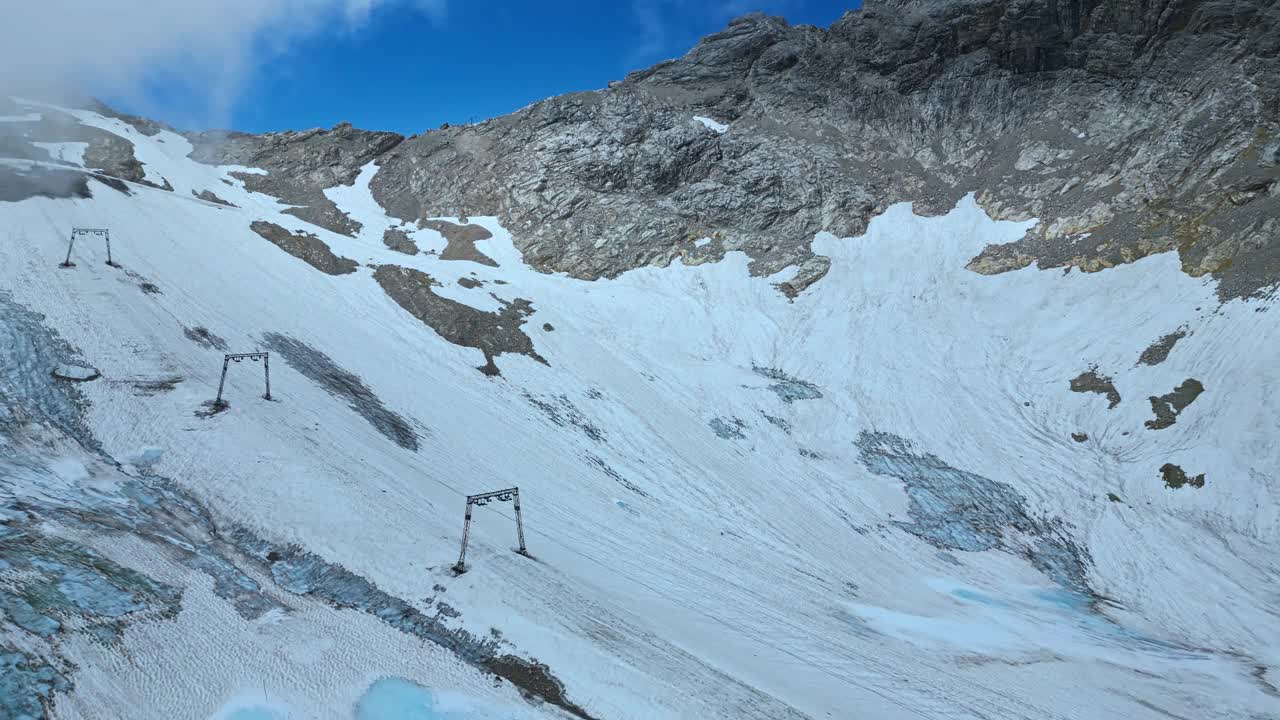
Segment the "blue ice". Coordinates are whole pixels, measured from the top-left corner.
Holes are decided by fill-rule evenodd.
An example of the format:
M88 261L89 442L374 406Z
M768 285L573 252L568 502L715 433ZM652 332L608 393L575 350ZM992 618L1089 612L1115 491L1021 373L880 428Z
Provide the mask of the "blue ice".
M240 708L223 717L222 720L287 720L287 716L279 711L273 708L257 706L259 707L248 707Z
M439 702L435 694L426 688L401 678L382 678L375 682L358 702L355 715L356 720L513 720L515 716L500 711L494 712L474 706L471 702Z
M439 714L432 709L435 704L433 695L429 690L406 680L398 678L382 678L373 684L357 704L356 713L356 720L447 720L450 716Z

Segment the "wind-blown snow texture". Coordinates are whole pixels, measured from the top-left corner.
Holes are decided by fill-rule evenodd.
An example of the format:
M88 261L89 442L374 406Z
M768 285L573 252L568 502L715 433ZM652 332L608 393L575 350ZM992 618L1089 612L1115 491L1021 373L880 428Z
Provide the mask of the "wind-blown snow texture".
M89 179L92 198L35 196L1 203L0 350L0 590L7 595L0 638L0 716L45 711L52 717L405 717L786 718L1266 718L1280 709L1276 545L1280 319L1273 299L1219 301L1213 279L1188 277L1170 253L1090 274L1025 268L988 277L964 266L987 246L1018 240L1036 222L993 222L969 195L945 216L926 218L892 205L859 237L815 236L811 251L832 259L828 276L792 301L774 287L795 271L753 278L745 254L691 267L641 268L595 283L533 271L494 218L436 218L488 231L473 247L496 264L440 258L448 242L437 230L388 218L369 193L374 166L324 195L361 228L350 237L308 224L275 199L244 188L245 169L191 162L189 141L167 129L146 136L121 120L76 110L78 120L131 142L152 186L131 182L126 195ZM373 274L391 264L429 275L453 314L445 336L389 296ZM465 494L519 485L532 559L515 554L511 509L495 504L476 511L466 575L453 576ZM252 230L256 221L307 234L358 266L343 276L321 273ZM231 367L223 412L201 412L217 390L223 351L272 350L272 401L263 400L259 368ZM1150 430L1151 403L1194 376L1205 388L1167 428ZM117 269L92 242L76 246L76 268L58 268L70 226L110 227ZM506 333L519 326L533 350L493 356L501 375L476 373L489 345L465 333ZM1095 366L1125 398L1115 408L1070 381ZM1166 487L1160 468L1169 462L1205 479L1203 486ZM1175 330L1185 333L1159 364L1138 362L1147 347ZM52 377L56 365L94 367L102 376L79 384ZM393 227L423 251L412 256L382 243ZM59 111L21 103L17 115ZM198 199L207 189L232 205Z

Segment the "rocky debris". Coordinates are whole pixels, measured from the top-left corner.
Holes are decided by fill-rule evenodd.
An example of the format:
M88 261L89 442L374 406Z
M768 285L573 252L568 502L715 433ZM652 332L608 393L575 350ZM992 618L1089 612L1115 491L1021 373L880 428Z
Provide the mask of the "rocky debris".
M586 462L596 468L605 475L613 480L631 492L635 493L643 497L648 497L647 493L633 483L623 477L604 460L592 454L586 454L583 457Z
M213 333L203 326L197 326L193 328L183 328L184 335L189 339L207 349L214 349L226 352L229 347L225 340Z
M1205 483L1205 474L1201 474L1189 477L1181 467L1175 464L1169 463L1165 463L1160 469L1161 476L1166 486L1173 489L1179 489L1185 486L1189 486L1195 488L1202 488Z
M352 236L362 227L343 213L324 194L322 190L340 185L352 185L363 166L393 150L403 139L399 134L356 130L348 123L341 123L330 130L316 129L299 132L290 131L257 135L226 131L213 131L185 134L193 146L191 159L216 165L231 164L263 169L267 174L235 173L247 189L271 195L294 207L284 211L313 224L340 234Z
M326 244L313 234L301 232L292 232L276 224L264 221L255 221L250 224L252 230L286 252L306 262L313 267L329 275L341 275L355 272L359 265L356 261L336 255Z
M415 255L419 253L419 249L416 244L409 236L406 232L398 228L391 227L385 230L383 236L383 242L386 247L394 251L409 255Z
M193 188L192 195L201 200L229 207L238 207L232 203L223 199L211 191L207 189L196 192Z
M521 328L533 311L529 300L519 299L509 302L499 300L503 306L499 312L486 312L439 295L431 289L439 284L427 274L417 270L394 265L382 265L376 269L373 276L386 293L404 309L430 327L444 339L459 346L476 348L483 353L486 363L478 368L488 376L501 375L494 358L504 353L523 354L541 363L548 364L534 349L532 341Z
M1072 392L1083 393L1090 392L1105 395L1109 403L1108 409L1113 409L1121 403L1121 397L1114 385L1111 377L1098 373L1096 364L1070 381L1070 388Z
M710 420L708 424L715 434L722 439L741 440L746 437L743 431L745 428L745 424L741 419L734 417L715 417Z
M294 338L277 333L266 333L263 338L264 344L270 351L279 353L292 368L319 385L328 392L346 401L351 409L365 419L382 434L402 448L416 452L419 447L419 438L412 426L404 417L387 408L371 389L355 374L339 366L325 354Z
M467 260L494 267L499 266L496 262L476 249L474 242L491 238L492 234L482 226L471 224L460 225L442 220L427 220L420 223L423 227L440 232L446 239L447 245L440 255L441 260Z
M572 427L577 429L590 439L601 444L606 441L605 431L596 425L564 394L542 397L536 396L526 391L522 395L528 402L536 408L552 423L561 427Z
M1137 362L1144 365L1152 366L1157 365L1165 361L1176 343L1187 335L1185 326L1179 328L1173 332L1165 335L1155 341L1142 352Z
M473 278L467 277L461 277L457 279L457 284L466 289L474 289L484 286L483 282Z
M1087 580L1090 559L1087 551L1073 540L1059 521L1032 517L1024 496L1012 487L979 475L952 467L933 455L916 451L909 441L890 433L862 431L856 441L862 463L873 473L897 478L905 484L911 522L896 522L899 527L941 549L971 551L1000 550L1024 557L1041 572L1064 587L1088 597L1093 595Z
M820 399L824 396L813 383L797 379L790 376L778 369L758 366L753 365L752 370L758 375L775 381L768 389L776 394L784 403L789 404L799 400L807 400Z
M783 418L767 414L762 411L762 416L771 424L780 429L786 434L790 434L792 429L790 422Z
M62 364L57 366L52 372L53 377L63 380L78 382L84 382L94 380L100 377L100 372L95 368L66 364Z
M1145 427L1152 430L1160 430L1175 424L1177 418L1183 410L1193 402L1204 390L1202 383L1194 378L1188 378L1171 392L1161 396L1153 396L1149 398L1155 418L1144 423Z

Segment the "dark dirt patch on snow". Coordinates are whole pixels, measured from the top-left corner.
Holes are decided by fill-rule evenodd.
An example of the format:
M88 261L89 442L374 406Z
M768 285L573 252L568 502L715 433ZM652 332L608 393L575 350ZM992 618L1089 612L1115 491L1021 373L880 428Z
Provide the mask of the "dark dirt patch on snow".
M382 402L359 377L341 367L325 354L298 340L278 333L268 333L263 336L265 347L280 354L291 367L332 394L347 401L351 409L365 419L386 437L407 450L417 451L419 446L418 435L406 419L385 407Z
M184 335L189 339L201 346L207 349L214 349L226 352L228 348L226 341L202 326L197 326L193 328L184 328Z

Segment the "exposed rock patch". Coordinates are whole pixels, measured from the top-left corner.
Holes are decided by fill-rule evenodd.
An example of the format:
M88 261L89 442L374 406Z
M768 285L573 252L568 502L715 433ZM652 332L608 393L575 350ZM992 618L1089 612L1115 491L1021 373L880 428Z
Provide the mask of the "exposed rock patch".
M415 255L419 253L419 249L416 244L404 230L392 227L385 230L383 236L383 242L386 247L394 251L409 255Z
M533 310L530 301L519 299L509 302L502 301L503 307L499 312L486 312L439 295L431 289L439 284L427 274L417 270L394 265L382 265L376 269L373 276L386 293L404 309L430 327L444 339L459 346L476 348L483 353L486 361L479 369L487 375L495 376L501 374L494 359L504 353L522 354L542 363L548 364L534 349L532 341L521 328Z
M1185 486L1189 486L1195 488L1202 488L1205 483L1205 474L1202 473L1194 476L1188 476L1184 470L1178 465L1170 463L1166 463L1160 469L1161 476L1166 486L1173 489L1179 489Z
M1096 365L1091 367L1070 381L1070 388L1073 392L1082 393L1089 392L1104 395L1108 401L1108 409L1113 409L1121 403L1121 397L1114 385L1111 377L1098 373Z
M202 190L198 192L192 189L192 195L201 200L229 207L238 207L232 203L223 199L208 189Z
M476 249L474 242L491 238L492 234L482 226L471 224L460 225L440 220L427 220L419 223L424 227L440 232L446 239L447 245L440 255L441 260L467 260L494 267L499 266L496 262Z
M1086 442L1089 438L1088 433L1078 432L1074 432L1070 435L1074 441L1078 443L1082 443Z
M1186 337L1186 327L1181 327L1173 332L1165 335L1155 341L1142 352L1138 360L1138 364L1153 366L1164 362L1178 341Z
M336 255L326 244L313 234L300 232L292 232L276 224L264 221L254 221L251 225L252 230L286 252L304 261L321 272L331 275L341 275L355 272L358 266L356 261Z
M284 211L308 222L337 233L354 236L362 225L343 214L322 190L340 185L352 186L364 165L395 148L403 138L394 133L355 130L349 123L342 123L329 130L315 129L302 132L290 131L260 135L221 131L186 134L193 147L191 159L215 165L231 164L264 169L268 174L235 173L247 189L279 198L287 204L298 206Z
M1155 418L1144 423L1147 428L1153 430L1160 430L1175 424L1177 418L1185 408L1191 404L1204 390L1203 385L1197 380L1193 378L1188 378L1171 392L1158 397L1152 395L1149 399Z
M460 277L457 281L458 285L467 289L475 289L483 286L484 282L468 277Z

